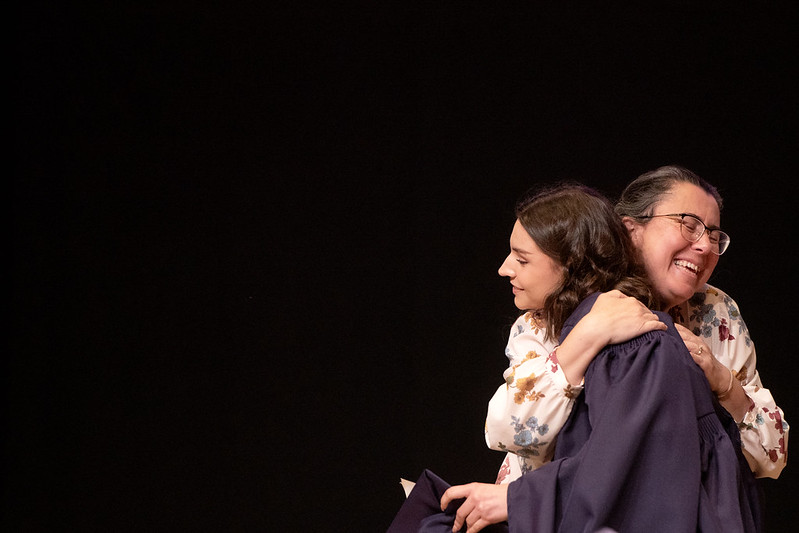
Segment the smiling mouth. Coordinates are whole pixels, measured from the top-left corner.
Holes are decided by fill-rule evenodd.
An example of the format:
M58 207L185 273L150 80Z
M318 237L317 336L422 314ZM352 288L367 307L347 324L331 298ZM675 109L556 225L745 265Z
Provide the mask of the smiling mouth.
M682 267L698 275L700 271L699 266L695 264L685 260L677 260L673 262L677 266Z

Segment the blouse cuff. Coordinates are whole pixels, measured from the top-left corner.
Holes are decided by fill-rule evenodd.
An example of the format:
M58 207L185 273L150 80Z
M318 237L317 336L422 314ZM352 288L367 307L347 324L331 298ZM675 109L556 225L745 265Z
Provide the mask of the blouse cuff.
M579 385L571 385L566 377L564 372L557 359L557 352L558 346L549 355L547 358L547 370L551 377L552 381L559 389L570 392L575 395L579 393L584 388L585 378L582 379Z

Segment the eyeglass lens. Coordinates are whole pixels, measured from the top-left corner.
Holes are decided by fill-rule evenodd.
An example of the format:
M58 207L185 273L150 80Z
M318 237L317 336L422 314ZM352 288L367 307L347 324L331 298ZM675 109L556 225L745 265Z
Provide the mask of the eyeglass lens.
M706 229L705 225L698 219L690 215L684 215L682 218L682 225L684 237L691 242L697 242L702 236ZM719 254L724 252L729 242L729 236L721 230L713 230L707 229L709 240Z

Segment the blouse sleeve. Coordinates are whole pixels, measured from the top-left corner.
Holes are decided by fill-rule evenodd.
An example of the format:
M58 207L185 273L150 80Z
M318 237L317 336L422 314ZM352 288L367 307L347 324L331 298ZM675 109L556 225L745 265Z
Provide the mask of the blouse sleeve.
M545 331L537 326L532 316L528 313L519 318L513 325L506 350L510 365L504 373L505 383L499 387L489 403L485 427L486 442L489 448L509 452L497 481L502 484L512 481L524 472L532 470L551 460L554 450L555 438L569 416L574 400L583 388L571 386L553 355L556 343L544 339ZM509 465L507 461L519 463Z
M709 345L715 357L728 368L732 370L750 400L750 406L742 420L738 420L744 455L756 477L777 478L786 464L789 426L769 390L762 385L756 366L756 351L736 302L723 291L709 285L703 291L695 294L684 310L679 310L678 319Z

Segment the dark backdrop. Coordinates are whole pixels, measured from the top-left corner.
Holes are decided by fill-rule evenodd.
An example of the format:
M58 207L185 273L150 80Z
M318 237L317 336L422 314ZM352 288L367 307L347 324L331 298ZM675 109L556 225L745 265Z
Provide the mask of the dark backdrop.
M492 481L502 455L484 448L482 429L486 402L501 380L506 335L515 313L507 283L495 273L506 252L515 201L529 188L561 179L578 179L614 197L637 174L664 164L682 163L718 185L727 200L722 222L734 241L711 279L737 299L758 347L758 369L790 421L796 416L793 305L797 292L792 260L796 229L797 75L796 10L777 2L756 11L686 7L641 11L555 11L362 5L336 8L251 2L230 5L173 1L71 5L35 1L13 18L12 153L11 340L3 374L6 404L3 520L9 530L159 531L383 531L402 501L399 477L415 479L426 466L453 482ZM784 531L799 524L799 475L790 465L779 480L765 480L769 531Z

